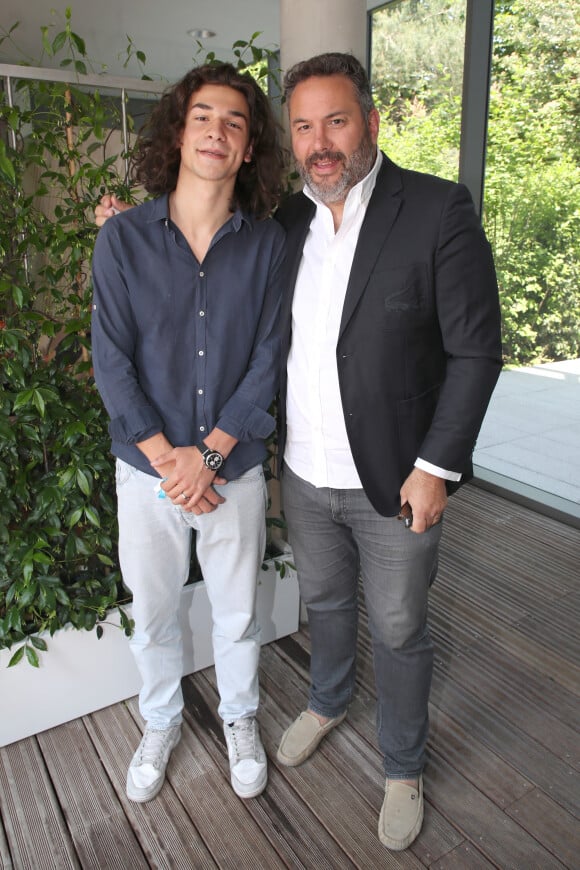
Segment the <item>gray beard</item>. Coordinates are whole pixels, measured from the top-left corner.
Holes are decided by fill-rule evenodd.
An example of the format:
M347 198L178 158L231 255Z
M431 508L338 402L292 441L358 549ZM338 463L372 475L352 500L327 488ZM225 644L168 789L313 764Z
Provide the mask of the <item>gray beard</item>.
M339 178L333 184L316 183L313 179L308 167L308 163L330 152L319 152L309 158L305 164L297 163L297 169L304 183L309 187L315 198L326 205L344 201L350 190L368 174L372 167L375 156L375 149L369 136L365 134L358 147L348 158L340 152L331 152L340 158L343 162L344 168Z

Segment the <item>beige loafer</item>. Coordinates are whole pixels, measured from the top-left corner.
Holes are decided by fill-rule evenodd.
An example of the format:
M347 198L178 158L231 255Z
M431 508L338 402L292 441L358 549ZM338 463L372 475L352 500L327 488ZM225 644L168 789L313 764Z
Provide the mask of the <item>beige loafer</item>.
M385 796L378 823L378 835L382 844L391 850L400 851L408 848L420 833L424 816L423 787L422 776L419 776L417 788L393 779L386 779Z
M346 711L340 716L330 719L325 725L321 725L317 717L308 711L304 711L290 726L283 735L277 753L277 758L280 763L287 766L297 766L306 760L315 750L325 735L343 721L346 716Z

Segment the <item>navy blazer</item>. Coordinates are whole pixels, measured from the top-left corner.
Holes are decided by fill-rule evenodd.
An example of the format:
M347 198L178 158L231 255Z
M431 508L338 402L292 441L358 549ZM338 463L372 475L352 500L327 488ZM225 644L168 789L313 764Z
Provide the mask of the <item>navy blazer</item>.
M502 363L498 290L491 250L466 186L401 168L385 157L360 232L346 292L336 352L340 388L347 433L357 471L369 500L380 514L391 517L400 510L399 490L418 456L436 466L461 473L463 483L472 476L472 452ZM303 248L315 207L311 200L301 192L290 197L275 215L286 230L288 275L282 306L282 365L279 418L279 450L282 457L286 432L286 362L290 346L292 297Z

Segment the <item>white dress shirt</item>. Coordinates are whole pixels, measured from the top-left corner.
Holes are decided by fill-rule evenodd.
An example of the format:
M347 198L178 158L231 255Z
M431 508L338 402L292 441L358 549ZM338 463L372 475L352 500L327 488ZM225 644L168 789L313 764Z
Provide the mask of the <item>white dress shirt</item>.
M346 430L339 387L336 350L345 295L360 230L383 158L380 150L369 174L349 191L345 202L341 225L335 234L332 212L326 205L318 201L306 185L304 192L316 205L316 211L309 228L297 277L292 308L292 341L288 361L287 414L287 437L284 459L295 473L315 486L340 489L363 488L352 455ZM461 475L439 469L418 459L416 465L438 476L458 480Z

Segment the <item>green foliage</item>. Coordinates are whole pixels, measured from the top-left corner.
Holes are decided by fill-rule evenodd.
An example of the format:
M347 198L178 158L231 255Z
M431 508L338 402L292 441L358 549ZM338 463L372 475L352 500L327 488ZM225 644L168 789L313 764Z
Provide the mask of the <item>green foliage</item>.
M0 202L0 483L4 495L0 506L0 539L4 556L0 564L0 648L24 641L10 661L13 666L22 658L37 667L37 651L46 648L38 633L47 630L52 634L65 623L91 630L110 608L126 599L116 561L113 465L109 454L106 416L91 377L89 337L91 298L89 266L96 231L93 222L94 203L106 188L128 195L124 180L116 170L117 153L108 153L109 130L117 121L118 109L98 93L90 94L77 87L22 79L16 85L13 108L3 94L0 116L9 134L0 151L0 170L4 180ZM85 42L71 29L68 9L65 28L49 41L48 28L42 28L43 50L51 56L66 53L60 66L83 74L87 69Z
M413 107L422 106L428 112L448 99L462 93L463 53L465 29L465 0L398 0L373 13L372 50L372 83L377 104L382 107L391 124L404 124L413 113Z
M502 303L505 357L509 363L531 363L545 360L573 358L580 356L580 141L578 120L580 105L580 16L571 0L545 4L535 0L513 0L498 5L495 23L496 45L493 66L486 182L485 225L495 252Z
M124 172L126 154L119 143L120 109L118 101L81 86L21 79L16 83L14 105L9 105L6 92L0 95L0 145L0 481L3 496L0 505L0 648L18 646L9 665L25 660L38 667L38 653L47 647L39 632L53 633L68 622L80 629L96 629L100 638L107 610L128 600L117 564L114 465L109 450L108 420L92 378L90 355L90 320L92 293L89 267L96 233L93 208L105 190L131 201ZM71 80L92 69L84 40L72 30L70 9L66 10L64 28L55 34L46 27L41 28L43 54L60 58L60 68L72 70ZM273 53L255 46L256 35L235 45L238 67L256 64L262 77ZM128 37L126 64L136 61L144 79L145 56ZM121 607L121 627L129 635L133 624ZM0 35L0 41L13 38L15 26Z
M580 16L574 0L560 0L546 5L542 0L511 0L496 3L489 133L486 166L484 224L494 250L502 304L505 362L521 364L580 357L580 30ZM375 21L380 31L376 43L384 46L387 78L379 82L384 67L373 59L374 90L383 123L379 144L401 165L457 179L461 109L461 71L463 60L463 0L418 1L389 4Z
M456 180L458 175L464 42L465 34L465 0L399 0L373 14L373 24L371 77L374 97L381 116L379 145L393 160L407 167Z

